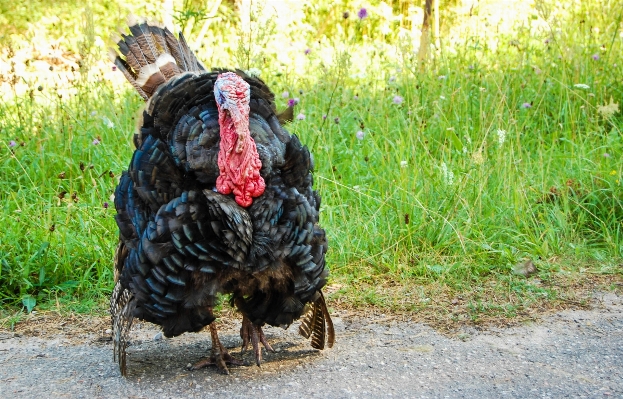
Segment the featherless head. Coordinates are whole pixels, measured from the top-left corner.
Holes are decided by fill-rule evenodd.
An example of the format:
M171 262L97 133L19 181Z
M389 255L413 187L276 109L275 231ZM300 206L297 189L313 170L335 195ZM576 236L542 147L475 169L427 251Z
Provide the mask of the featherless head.
M249 113L250 91L250 85L242 78L238 75L232 72L228 72L219 74L214 86L214 93L218 108L220 112L227 110L235 122L239 122L243 117Z
M227 72L219 75L214 85L214 93L219 113L220 136L221 138L218 159L220 174L216 182L217 191L222 194L228 194L233 193L238 204L244 207L250 206L254 198L264 193L265 183L259 172L262 166L255 142L251 135L249 128L250 104L250 86L243 78L232 72Z

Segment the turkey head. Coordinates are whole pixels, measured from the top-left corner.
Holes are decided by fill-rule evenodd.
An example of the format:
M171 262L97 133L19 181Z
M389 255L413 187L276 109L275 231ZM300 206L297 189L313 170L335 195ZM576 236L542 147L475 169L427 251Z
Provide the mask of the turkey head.
M218 156L219 175L216 182L216 187L219 193L227 195L233 192L236 202L243 207L249 207L253 202L252 198L260 196L264 192L265 182L259 172L262 166L254 139L251 136L249 128L250 98L250 85L235 73L229 72L219 74L214 86L214 93L219 115L220 137L220 148Z

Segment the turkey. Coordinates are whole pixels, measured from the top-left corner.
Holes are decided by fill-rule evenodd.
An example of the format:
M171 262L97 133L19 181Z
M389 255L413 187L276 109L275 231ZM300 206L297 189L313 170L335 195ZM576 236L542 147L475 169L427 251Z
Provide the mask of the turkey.
M318 224L320 197L312 187L313 158L296 136L288 133L282 125L292 114L291 107L278 116L273 94L262 80L238 70L207 70L189 48L181 33L177 39L167 28L130 18L130 35L123 34L117 40L118 51L111 49L111 59L146 102L139 126L133 138L135 149L127 171L123 172L115 192L116 221L119 228L119 243L115 256L115 285L110 302L114 350L122 375L126 375L126 354L131 326L135 318L160 325L165 336L172 337L188 332L198 332L208 325L213 346L208 357L194 365L194 369L213 364L228 374L227 364L243 364L228 353L219 340L213 310L221 295L230 296L230 302L243 316L240 332L243 352L251 343L258 367L262 359L261 343L266 350L273 351L262 330L263 325L287 327L301 317L299 332L318 350L334 344L334 329L321 289L326 283L328 272L325 262L327 243L325 232Z

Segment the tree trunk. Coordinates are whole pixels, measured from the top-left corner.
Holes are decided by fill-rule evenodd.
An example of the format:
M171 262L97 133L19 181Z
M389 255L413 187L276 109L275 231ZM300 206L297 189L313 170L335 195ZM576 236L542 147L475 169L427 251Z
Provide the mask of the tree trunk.
M424 12L424 16L422 25L421 34L420 44L418 52L418 63L420 70L422 70L426 61L427 61L429 56L430 38L430 18L432 10L432 6L433 0L426 0Z

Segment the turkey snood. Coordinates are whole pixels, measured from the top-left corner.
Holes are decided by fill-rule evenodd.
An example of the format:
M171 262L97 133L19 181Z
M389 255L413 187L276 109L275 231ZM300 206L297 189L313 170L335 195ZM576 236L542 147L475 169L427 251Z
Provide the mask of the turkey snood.
M239 76L231 71L219 75L215 83L214 90L219 115L220 135L221 139L218 157L218 164L220 172L216 182L216 187L219 193L226 195L233 192L236 202L243 207L249 207L252 203L252 198L260 196L264 192L265 186L264 180L260 175L261 163L254 140L251 136L249 131L250 95L250 86Z

